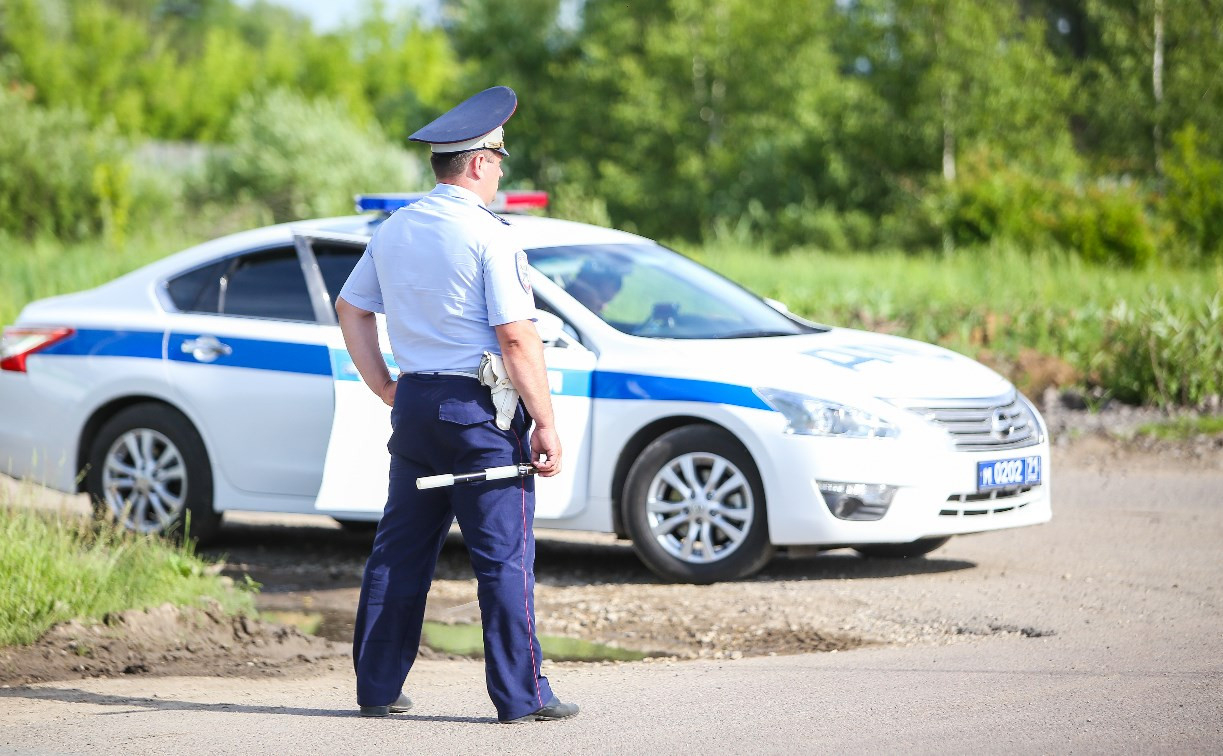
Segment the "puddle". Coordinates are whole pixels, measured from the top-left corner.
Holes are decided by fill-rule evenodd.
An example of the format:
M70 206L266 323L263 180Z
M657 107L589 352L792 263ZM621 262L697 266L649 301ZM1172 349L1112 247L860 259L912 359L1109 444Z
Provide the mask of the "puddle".
M260 619L285 625L293 626L305 634L321 636L320 630L325 621L322 612L306 612L286 610L264 610L259 612Z
M646 653L568 637L540 635L539 639L545 658L557 661L636 661L646 658ZM483 655L482 627L475 624L448 624L425 621L422 638L424 645L441 652L467 656L479 657Z
M296 627L304 633L342 642L351 642L353 630L352 613L324 611L264 610L260 612L261 619ZM643 652L562 636L540 635L539 639L546 658L556 661L637 661L651 655ZM448 624L426 620L423 627L422 644L436 651L451 654L479 658L483 656L482 627L477 624Z

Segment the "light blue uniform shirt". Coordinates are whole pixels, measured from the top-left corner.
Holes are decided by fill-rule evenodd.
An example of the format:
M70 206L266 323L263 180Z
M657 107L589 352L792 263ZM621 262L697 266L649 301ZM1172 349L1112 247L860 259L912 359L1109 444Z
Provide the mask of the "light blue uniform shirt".
M478 196L467 189L440 183L428 195L393 213L379 226L339 294L349 303L367 311L384 313L394 359L402 372L476 371L484 351L501 354L493 326L536 317L525 252L511 243L505 222L486 209Z

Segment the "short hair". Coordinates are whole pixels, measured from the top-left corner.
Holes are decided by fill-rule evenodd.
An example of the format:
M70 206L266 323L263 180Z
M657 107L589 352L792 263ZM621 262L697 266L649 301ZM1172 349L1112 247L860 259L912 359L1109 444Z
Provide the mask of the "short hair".
M441 179L451 178L465 173L470 162L481 149L447 153L431 153L430 162L436 178Z

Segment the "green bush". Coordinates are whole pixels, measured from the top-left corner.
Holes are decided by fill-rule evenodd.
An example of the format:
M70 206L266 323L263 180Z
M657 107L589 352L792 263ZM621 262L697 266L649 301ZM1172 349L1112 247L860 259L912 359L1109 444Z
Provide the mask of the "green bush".
M1097 358L1096 380L1121 401L1139 404L1151 403L1166 406L1201 406L1212 397L1223 395L1223 299L1217 292L1211 299L1199 302L1160 298L1150 300L1136 307L1120 301L1108 315L1103 347Z
M957 181L943 189L945 196L940 205L943 227L958 246L975 246L998 242L1014 243L1029 249L1057 247L1072 251L1088 261L1142 266L1156 258L1156 234L1147 216L1144 193L1137 187L1123 182L1102 182L1089 186L1079 186L1060 179L1036 175L1014 166L1002 164L982 152L966 158Z
M1201 152L1207 138L1194 126L1190 125L1173 136L1173 145L1166 162L1167 192L1165 204L1167 214L1179 233L1197 257L1223 258L1223 162Z
M92 128L83 112L65 108L44 108L31 104L21 94L0 89L0 216L0 230L26 239L45 234L67 239L79 239L102 232L120 238L129 220L133 202L131 170L118 134L110 124Z
M265 99L247 98L242 103L226 134L228 147L217 150L207 161L202 189L204 198L219 202L259 202L268 208L276 222L352 212L353 195L362 191L405 191L423 187L421 162L385 137L376 127L362 127L349 118L339 104L322 101L309 101L285 91L276 91Z
M215 598L228 612L254 614L253 600L249 593L241 593L207 569L208 564L195 555L190 545L177 546L159 538L133 534L111 524L41 513L0 500L0 576L0 646L31 643L55 623L72 619L101 619L106 613L157 606L168 601L177 605L197 605L204 598Z

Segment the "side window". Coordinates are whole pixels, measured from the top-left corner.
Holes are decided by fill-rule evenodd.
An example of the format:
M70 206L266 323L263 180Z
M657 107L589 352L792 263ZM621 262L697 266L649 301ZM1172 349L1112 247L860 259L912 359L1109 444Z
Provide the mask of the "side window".
M331 302L333 305L349 275L364 252L364 248L359 246L314 240L311 244Z
M295 248L289 247L242 255L232 261L221 283L221 289L217 311L223 314L313 322L317 320Z
M222 279L231 261L225 260L187 272L168 282L167 291L175 307L184 312L209 313L217 313Z

